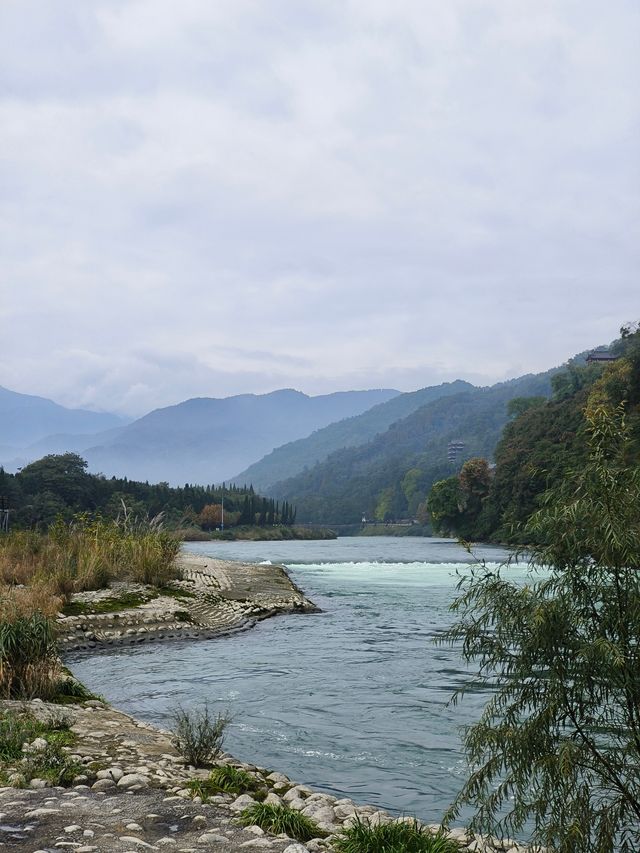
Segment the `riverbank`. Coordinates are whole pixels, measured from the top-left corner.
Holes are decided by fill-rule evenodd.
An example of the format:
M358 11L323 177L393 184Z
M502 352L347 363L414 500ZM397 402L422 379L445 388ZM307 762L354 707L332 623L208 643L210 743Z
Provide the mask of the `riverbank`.
M168 641L210 638L251 628L257 621L281 614L313 613L319 610L291 580L280 566L237 563L182 553L177 561L183 578L158 591L138 584L115 584L109 589L76 594L72 600L73 608L83 611L58 617L59 646L62 653L73 651L89 651L116 646ZM129 607L125 604L131 599L142 602Z
M279 525L269 527L261 526L244 526L228 528L223 531L219 530L207 532L200 530L188 531L180 531L180 535L183 541L298 541L332 540L337 538L337 533L329 527L314 527L300 526L286 527Z
M291 853L330 850L331 839L316 838L304 845L263 833L257 826L242 830L233 820L241 809L252 803L251 795L218 795L205 804L192 799L187 781L206 778L207 771L187 767L172 745L168 734L94 700L64 709L70 715L76 742L69 749L83 767L69 788L48 788L44 780L34 779L28 789L0 788L0 824L8 828L0 836L7 850L70 849L85 853L93 851L125 851L173 847L181 852L212 848L230 853L260 848ZM83 649L92 655L112 645L192 639L246 629L258 620L281 613L311 613L317 609L279 566L234 563L192 555L181 556L183 579L147 602L115 612L80 613L61 619L63 649ZM358 819L374 824L395 820L381 809L311 790L284 777L225 756L222 761L244 769L269 789L269 803L283 803L313 819L331 835ZM98 610L128 596L143 595L144 589L129 586L73 596L75 606ZM449 834L464 850L514 852L523 849L515 844L468 837L462 828ZM50 713L52 707L36 701L27 706L39 716ZM1 703L5 707L19 707L14 703Z

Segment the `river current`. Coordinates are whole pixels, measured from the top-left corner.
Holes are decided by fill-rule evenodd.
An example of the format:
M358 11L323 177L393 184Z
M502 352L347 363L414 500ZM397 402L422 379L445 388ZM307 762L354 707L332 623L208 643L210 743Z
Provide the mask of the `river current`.
M284 564L297 584L324 611L320 614L282 616L260 623L254 630L219 639L114 650L89 657L76 654L67 660L78 678L118 707L146 721L170 727L172 709L209 702L214 709L228 709L234 717L224 746L240 759L275 769L314 787L396 811L415 814L427 821L438 821L459 788L466 772L459 727L477 720L488 694L471 691L456 705L449 704L452 693L470 678L456 648L435 644L433 639L453 621L449 609L460 574L468 573L471 557L452 540L417 538L346 538L319 542L209 542L184 545L189 552L232 560ZM497 548L481 547L476 556L494 564L507 559L507 553ZM513 576L524 577L525 569L516 567L506 570Z

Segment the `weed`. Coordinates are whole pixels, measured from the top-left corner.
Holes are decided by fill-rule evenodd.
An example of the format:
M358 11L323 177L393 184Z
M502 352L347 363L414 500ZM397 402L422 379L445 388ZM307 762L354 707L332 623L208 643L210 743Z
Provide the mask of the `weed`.
M47 698L51 693L59 673L53 624L51 619L41 611L32 609L39 603L32 601L29 590L10 590L0 597L0 696L6 698Z
M0 715L0 775L8 781L10 768L19 773L18 784L25 784L33 778L43 778L55 785L70 783L76 775L83 770L82 766L71 760L65 749L75 743L75 735L70 730L71 719L65 715L58 713L51 714L46 721L41 721L29 712L5 712ZM41 738L45 743L42 748L26 751L23 744L32 742L37 738Z
M173 719L174 725L172 742L189 764L196 766L207 766L217 759L221 753L226 728L231 721L231 717L226 713L220 713L213 717L206 703L200 710L186 710L179 708L173 712Z
M460 849L458 844L440 834L435 835L420 826L415 820L411 823L404 822L373 826L365 821L360 820L344 830L334 843L334 850L338 853L395 853L459 853Z
M315 838L327 837L327 833L320 829L317 824L307 817L285 805L274 805L262 803L256 803L240 813L239 820L242 826L256 825L273 834L284 834L301 842L305 842Z
M210 796L221 793L235 794L250 793L255 797L261 793L266 794L266 790L263 791L258 779L245 771L228 765L213 768L207 780L191 780L187 787L193 792L194 796L200 796L205 803Z

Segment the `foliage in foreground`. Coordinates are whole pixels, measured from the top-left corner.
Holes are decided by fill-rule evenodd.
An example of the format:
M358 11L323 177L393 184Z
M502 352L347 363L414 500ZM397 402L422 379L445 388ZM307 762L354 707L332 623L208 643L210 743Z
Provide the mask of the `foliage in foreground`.
M59 672L54 630L51 618L51 603L48 596L40 596L25 589L0 589L0 698L49 698L55 690Z
M374 826L365 821L359 820L351 826L344 829L334 843L333 848L338 853L459 853L459 844L440 835L434 835L415 821L408 823L403 822Z
M5 711L0 714L0 773L6 782L11 773L15 774L13 783L19 786L27 784L32 778L42 778L56 785L70 784L74 778L83 768L72 760L65 749L74 743L75 737L69 729L70 721L63 715L55 715L43 722L28 712ZM36 749L25 748L25 744L31 744L37 739L41 739L43 743Z
M186 710L181 708L176 709L173 714L173 735L172 742L188 763L196 767L210 765L221 755L226 727L231 721L231 717L226 713L219 713L214 716L206 702L202 708Z
M263 803L257 803L240 812L239 821L242 826L256 825L268 832L275 834L285 834L301 842L305 842L315 838L326 837L326 833L319 828L316 823L307 817L285 805L275 805Z
M634 853L640 846L640 467L626 465L629 437L622 407L595 406L587 414L590 453L585 465L544 496L542 507L524 527L527 540L548 543L534 548L531 557L533 567L553 567L543 576L522 587L481 566L462 586L461 594L453 606L462 618L448 634L448 640L461 641L464 658L480 665L474 689L491 687L494 692L478 723L468 728L464 742L472 772L446 818L454 818L465 803L476 810L470 829L514 836L533 824L532 840L560 853Z
M211 795L225 793L239 795L245 793L255 794L263 789L263 797L267 792L266 786L261 786L258 779L246 771L229 765L224 765L213 769L206 780L191 780L187 786L195 796L200 796L205 803Z

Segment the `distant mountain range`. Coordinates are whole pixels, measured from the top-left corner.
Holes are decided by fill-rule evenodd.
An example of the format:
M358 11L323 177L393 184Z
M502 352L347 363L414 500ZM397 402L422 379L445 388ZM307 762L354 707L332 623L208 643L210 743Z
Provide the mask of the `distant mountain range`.
M313 397L289 388L264 395L247 394L222 399L197 398L154 411L127 425L114 416L95 415L90 412L76 413L49 401L9 392L14 400L13 414L5 432L4 417L0 411L0 460L9 471L49 453L75 451L87 459L91 471L134 479L182 485L186 482L208 484L228 479L281 444L300 438L333 422L362 413L375 405L398 396L399 392L391 389L341 392ZM45 406L34 409L25 403L19 410L19 398L40 400ZM21 423L24 440L19 442ZM49 422L46 416L47 410L53 414Z
M312 397L289 388L262 395L245 394L226 398L196 398L154 411L128 424L114 415L67 409L49 400L0 389L0 462L9 472L48 453L77 452L88 461L90 472L152 482L167 482L172 485L222 483L252 484L259 492L297 505L298 519L326 523L357 522L364 514L370 518L414 516L419 502L434 480L451 473L446 446L453 439L464 443L464 458L477 454L491 459L507 418L507 402L517 396L549 395L552 370L479 389L461 380L406 393L390 389L342 392Z
M118 427L127 423L126 419L107 413L102 413L81 409L69 409L46 398L18 393L0 386L0 445L4 450L4 455L12 450L27 447L52 435L61 433L85 436Z

